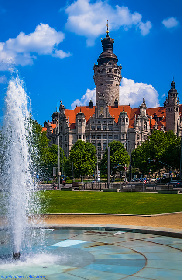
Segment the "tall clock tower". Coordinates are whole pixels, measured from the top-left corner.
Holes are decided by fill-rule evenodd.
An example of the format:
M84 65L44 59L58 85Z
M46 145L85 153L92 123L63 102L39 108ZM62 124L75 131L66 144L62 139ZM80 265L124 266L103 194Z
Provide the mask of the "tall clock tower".
M100 55L97 61L99 63L94 65L94 76L93 76L96 87L96 105L100 99L104 100L108 107L109 106L114 106L116 100L119 104L119 87L121 79L121 71L122 67L117 65L118 60L116 55L113 52L113 47L114 39L110 38L109 34L108 25L108 21L107 23L107 27L106 36L105 38L101 40L103 49L103 51Z
M168 92L168 97L167 97L165 102L164 105L166 109L166 129L167 131L171 130L176 134L178 133L179 115L179 102L178 93L175 87L175 85L174 78L171 84L171 88Z

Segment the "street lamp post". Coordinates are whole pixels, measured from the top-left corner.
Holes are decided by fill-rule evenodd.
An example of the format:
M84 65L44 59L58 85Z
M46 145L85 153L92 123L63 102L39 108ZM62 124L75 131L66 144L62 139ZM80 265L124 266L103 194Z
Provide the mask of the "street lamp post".
M107 178L108 188L110 187L110 146L108 146L108 174Z
M58 139L57 144L58 142L58 188L60 191L60 151L59 136L59 111L58 114L58 126L57 135Z
M181 138L181 145L180 158L180 180L182 180L182 136Z

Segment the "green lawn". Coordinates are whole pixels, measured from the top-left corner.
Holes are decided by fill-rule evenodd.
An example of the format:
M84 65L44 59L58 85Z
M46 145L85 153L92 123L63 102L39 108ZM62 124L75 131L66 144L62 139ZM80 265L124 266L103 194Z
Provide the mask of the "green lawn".
M172 194L160 194L138 193L118 193L110 192L112 193L96 192L78 192L58 191L43 191L39 192L40 199L41 203L44 207L43 213L101 213L124 214L149 214L166 213L182 211L182 195Z

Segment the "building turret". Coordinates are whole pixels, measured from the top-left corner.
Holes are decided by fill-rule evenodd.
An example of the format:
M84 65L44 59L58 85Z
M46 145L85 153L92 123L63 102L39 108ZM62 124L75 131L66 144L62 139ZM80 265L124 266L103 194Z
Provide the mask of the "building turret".
M123 110L120 114L118 120L118 125L120 132L120 137L121 141L124 145L127 150L127 138L128 138L127 136L129 124L129 119L127 114L128 113L124 111L124 107Z
M81 112L81 108L79 113L77 113L76 118L76 129L77 139L79 139L85 141L86 139L85 140L85 135L86 121L84 113Z
M146 105L145 100L143 97L143 101L140 106L140 112L141 116L146 116L146 107L147 109Z
M89 102L89 108L93 108L93 101L91 99Z
M171 84L171 88L168 92L168 97L167 97L165 102L164 105L166 109L166 129L167 131L172 130L176 135L178 132L179 114L179 104L178 93L176 89L175 90L175 85L174 78Z
M109 106L114 106L114 103L116 99L119 103L119 87L121 79L121 71L122 67L117 65L118 60L116 55L113 52L113 47L114 39L110 38L109 34L108 25L107 23L107 29L105 38L101 40L103 49L103 51L100 55L97 61L98 62L97 66L95 63L93 70L94 68L94 80L96 87L96 104L100 99L104 99L108 107Z

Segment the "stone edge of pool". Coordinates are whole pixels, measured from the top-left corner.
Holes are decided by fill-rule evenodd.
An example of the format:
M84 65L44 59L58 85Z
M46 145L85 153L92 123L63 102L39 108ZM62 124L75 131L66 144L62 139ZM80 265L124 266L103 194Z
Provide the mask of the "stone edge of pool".
M143 226L139 226L119 225L110 224L106 225L90 224L89 225L85 224L79 225L68 224L64 225L50 224L38 224L36 225L32 225L33 228L38 228L49 229L54 228L52 229L73 230L88 230L107 231L123 231L137 233L150 234L166 236L176 238L182 238L182 231L178 230L174 230L169 228L158 228ZM0 230L6 229L6 226L0 226Z

